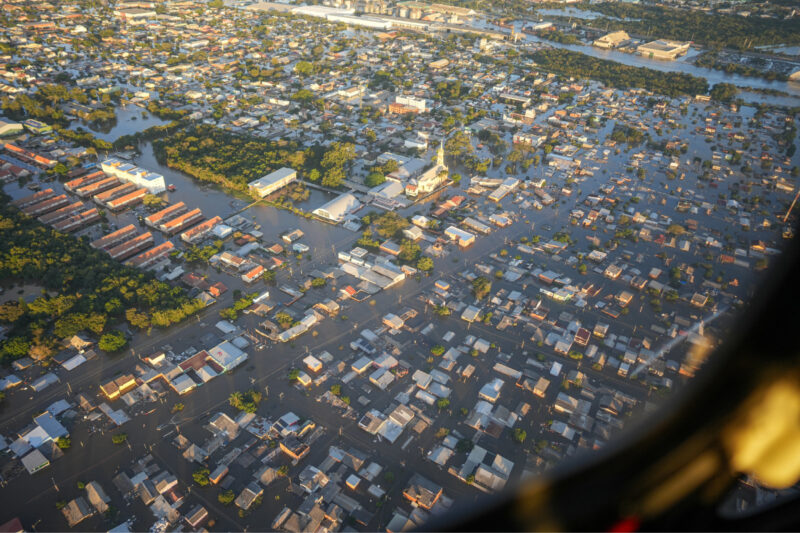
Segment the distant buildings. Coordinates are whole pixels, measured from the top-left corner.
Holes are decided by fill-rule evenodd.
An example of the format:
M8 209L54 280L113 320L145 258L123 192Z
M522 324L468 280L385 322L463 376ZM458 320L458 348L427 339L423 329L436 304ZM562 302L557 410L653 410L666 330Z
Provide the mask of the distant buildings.
M637 47L637 53L645 57L657 59L672 60L687 53L690 47L691 43L666 40L658 40L644 44Z
M603 36L593 42L593 45L600 48L609 49L617 48L626 43L631 39L627 32L620 30L621 31L616 31Z
M11 136L19 134L23 132L23 128L22 124L1 119L0 120L0 137Z

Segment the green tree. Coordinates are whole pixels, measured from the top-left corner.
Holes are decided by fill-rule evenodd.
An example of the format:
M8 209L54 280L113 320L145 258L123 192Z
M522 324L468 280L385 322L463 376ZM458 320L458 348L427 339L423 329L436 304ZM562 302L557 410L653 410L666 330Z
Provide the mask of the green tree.
M210 472L208 468L201 468L194 471L192 475L194 482L200 486L207 486L210 482L209 478Z
M374 187L379 185L385 182L386 180L385 176L379 172L370 172L365 179L365 185L368 187Z
M483 276L479 276L473 280L472 285L472 291L474 295L477 299L481 299L488 295L491 290L492 285L491 281L487 278Z
M262 398L262 394L258 391L251 389L245 392L234 392L229 397L229 404L235 408L248 413L255 413Z
M314 70L314 65L307 61L298 61L295 65L294 72L303 77L306 77L312 74Z
M417 268L424 272L428 272L433 270L434 266L433 259L424 255L423 257L420 257L417 263Z
M419 258L421 251L419 244L409 239L404 239L400 245L400 252L398 255L399 260L406 263L413 263Z
M127 339L120 331L112 331L105 334L99 339L98 346L101 350L111 353L121 351L127 344Z
M276 272L273 270L268 269L263 272L262 276L262 280L268 283L274 283L276 278Z

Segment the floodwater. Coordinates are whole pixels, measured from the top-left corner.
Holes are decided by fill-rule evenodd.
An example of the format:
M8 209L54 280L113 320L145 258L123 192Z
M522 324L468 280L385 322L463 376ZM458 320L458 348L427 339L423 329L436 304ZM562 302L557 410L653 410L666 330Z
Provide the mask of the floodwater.
M234 197L214 185L199 181L183 173L158 163L153 153L152 146L149 142L140 144L141 155L133 159L136 165L163 175L167 184L175 185L176 191L166 192L161 195L171 203L182 201L190 208L200 207L208 218L218 215L223 219L241 211L250 204L249 200ZM255 205L240 214L260 225L266 243L280 241L281 234L294 229L301 229L305 234L301 242L312 248L311 253L315 255L331 252L332 246L358 237L353 232L315 219L307 219L287 211L264 205ZM309 199L294 205L309 213L332 199L334 195L323 191L312 189Z
M564 49L582 53L596 58L608 60L634 67L644 67L663 72L677 72L705 78L711 86L721 83L729 83L745 88L775 90L790 94L790 97L782 97L781 105L795 106L800 104L800 83L788 81L770 81L760 78L747 77L707 68L697 66L689 61L696 54L691 52L675 61L669 61L654 59L614 50L606 50L587 45L572 45L553 42L542 39L530 34L520 33L527 21L514 21L514 25L516 30L525 42L543 44L551 47ZM753 92L744 92L741 96L747 102L756 103L777 104L775 96ZM504 28L484 21L475 25L488 29L504 32Z
M161 119L151 114L146 110L133 104L127 104L116 109L117 116L116 120L110 123L98 124L89 124L81 120L73 121L68 128L75 130L81 128L89 131L97 137L109 142L113 142L123 135L130 135L144 130L154 126L167 124L170 122Z
M623 20L616 17L610 16L606 16L599 12L588 10L583 10L572 7L564 7L566 8L554 9L537 9L535 13L546 16L553 16L572 17L587 20L592 20L603 17L612 20ZM628 19L632 21L636 19Z

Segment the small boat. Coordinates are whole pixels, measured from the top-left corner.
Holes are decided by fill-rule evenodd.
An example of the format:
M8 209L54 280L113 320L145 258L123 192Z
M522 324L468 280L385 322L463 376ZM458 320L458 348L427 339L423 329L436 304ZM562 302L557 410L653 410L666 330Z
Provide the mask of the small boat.
M167 188L169 192L173 192L177 189L176 188L173 184L169 184L167 187Z

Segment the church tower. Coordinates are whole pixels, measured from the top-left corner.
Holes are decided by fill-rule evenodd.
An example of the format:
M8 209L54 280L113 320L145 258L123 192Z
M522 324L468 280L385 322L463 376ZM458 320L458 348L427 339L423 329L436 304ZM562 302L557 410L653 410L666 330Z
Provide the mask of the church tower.
M444 141L443 138L440 143L440 146L437 151L436 158L436 166L440 168L446 169L444 158L444 149L443 145Z

